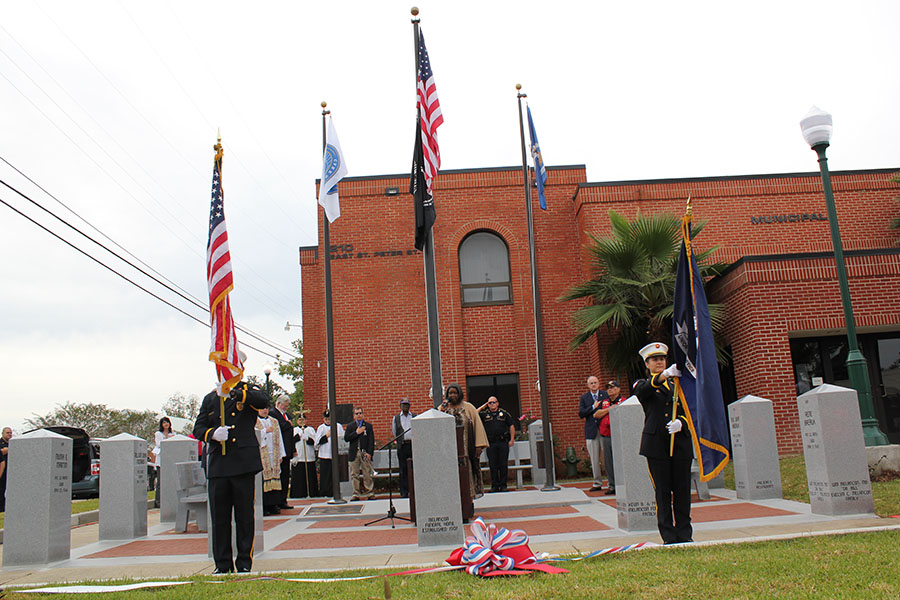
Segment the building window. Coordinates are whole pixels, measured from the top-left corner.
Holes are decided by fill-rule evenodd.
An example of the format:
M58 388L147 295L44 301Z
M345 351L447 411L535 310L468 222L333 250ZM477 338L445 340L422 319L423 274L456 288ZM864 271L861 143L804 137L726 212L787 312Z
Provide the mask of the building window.
M477 408L486 402L489 397L494 396L498 398L500 407L507 410L517 421L521 410L519 392L519 374L508 374L474 376L466 378L467 390L467 400Z
M859 349L866 358L875 414L880 428L888 437L892 444L900 443L900 331L858 335ZM790 341L792 359L797 395L802 394L824 383L850 388L850 382L846 362L849 347L846 336L828 336L830 337L796 338Z
M496 234L486 231L480 231L471 234L462 241L459 248L459 261L462 302L464 306L502 304L512 304L509 257L509 250L504 240Z

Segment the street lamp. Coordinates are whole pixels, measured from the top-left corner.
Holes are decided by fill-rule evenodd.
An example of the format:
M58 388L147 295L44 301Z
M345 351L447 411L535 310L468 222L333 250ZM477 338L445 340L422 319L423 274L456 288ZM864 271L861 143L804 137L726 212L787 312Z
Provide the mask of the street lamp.
M875 416L866 360L858 348L855 324L841 242L839 227L827 163L826 152L832 132L832 115L816 107L812 107L809 113L799 122L805 140L817 154L823 183L831 233L846 325L849 350L846 361L851 387L857 391L864 436L866 446L887 445L889 440L879 428Z
M266 379L266 390L267 394L271 399L271 391L272 393L271 385L270 376L273 370L273 368L270 364L266 364L263 369Z
M284 326L284 330L287 332L289 331L291 327L298 327L302 329L302 325L296 324L292 324L288 321Z

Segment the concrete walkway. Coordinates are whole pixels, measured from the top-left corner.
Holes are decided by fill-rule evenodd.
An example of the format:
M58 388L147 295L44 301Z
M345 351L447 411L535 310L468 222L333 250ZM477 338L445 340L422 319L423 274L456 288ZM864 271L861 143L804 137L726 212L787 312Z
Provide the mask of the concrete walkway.
M394 529L388 519L369 526L364 524L387 514L389 500L385 499L331 506L323 500L291 500L294 509L265 519L264 550L255 552L254 572L317 571L371 567L397 569L441 564L453 548L419 550L414 525L396 518ZM173 533L171 523L160 523L158 509L148 513L149 536L129 541L99 541L97 523L72 527L70 560L28 568L3 568L0 572L0 587L122 578L172 578L211 573L214 565L207 554L208 538L192 524L186 533ZM580 553L641 542L661 542L656 531L637 532L618 529L614 497L586 491L589 483L566 485L558 492L543 492L533 489L486 495L476 501L476 514L491 522L512 529L523 529L529 536L532 551L554 555ZM900 529L900 519L879 518L871 514L831 517L811 514L809 505L785 500L739 501L732 490L714 489L710 500L700 502L695 495L692 513L696 543L738 542L879 529ZM398 516L408 516L408 500L394 499Z

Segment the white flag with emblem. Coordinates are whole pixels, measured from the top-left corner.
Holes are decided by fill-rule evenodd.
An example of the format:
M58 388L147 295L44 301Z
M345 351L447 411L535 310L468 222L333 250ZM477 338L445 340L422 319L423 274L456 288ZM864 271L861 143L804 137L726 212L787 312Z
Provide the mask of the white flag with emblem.
M319 192L318 202L324 209L327 218L330 224L340 216L340 208L337 183L348 173L338 138L332 119L329 116L323 162L323 168Z

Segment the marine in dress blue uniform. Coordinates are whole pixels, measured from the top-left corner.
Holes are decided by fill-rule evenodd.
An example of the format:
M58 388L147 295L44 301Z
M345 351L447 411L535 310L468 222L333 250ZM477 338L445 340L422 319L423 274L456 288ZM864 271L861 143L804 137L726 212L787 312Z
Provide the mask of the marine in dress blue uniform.
M262 469L258 440L254 430L259 410L268 407L268 395L257 386L240 381L227 398L221 399L215 389L204 397L193 430L194 436L206 443L207 478L212 528L213 556L217 573L246 572L251 570L254 535L254 478ZM234 516L237 557L232 562L232 512Z

